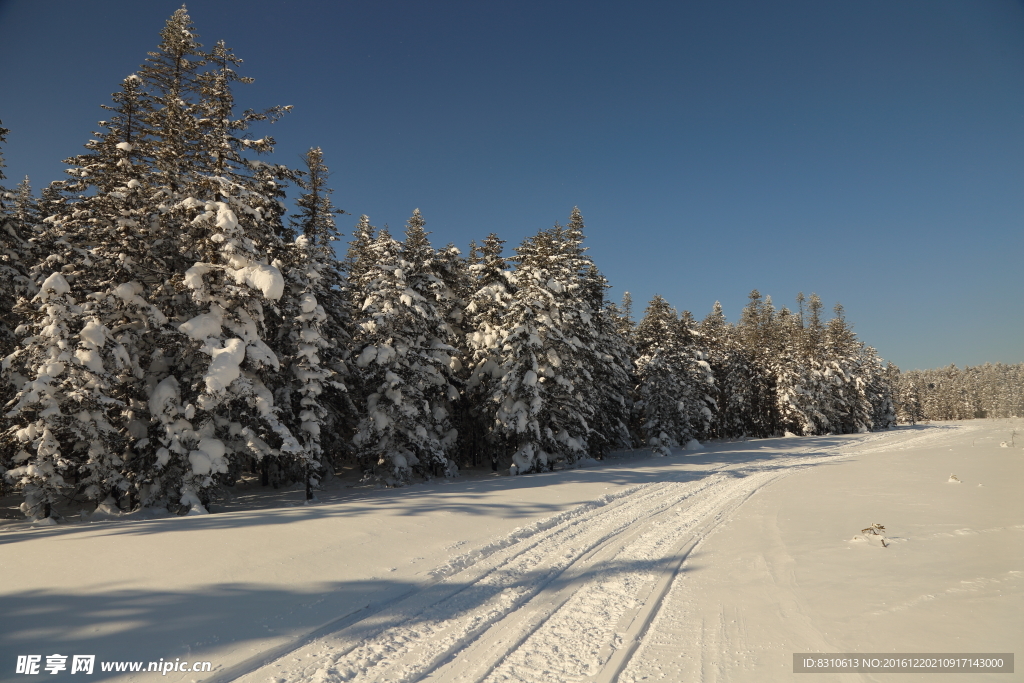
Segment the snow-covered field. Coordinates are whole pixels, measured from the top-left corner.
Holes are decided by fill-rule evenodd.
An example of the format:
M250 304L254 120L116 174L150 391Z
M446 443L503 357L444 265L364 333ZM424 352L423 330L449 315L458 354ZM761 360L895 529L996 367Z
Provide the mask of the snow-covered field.
M17 655L94 654L101 661L211 661L213 674L167 673L167 681L613 681L718 681L830 680L829 675L793 675L793 652L1013 652L1024 639L1024 443L1000 447L1024 421L984 420L908 427L881 433L723 443L661 459L644 452L621 453L593 467L513 478L481 472L398 490L345 488L343 480L321 495L321 504L301 507L302 491L240 493L220 514L143 520L107 518L40 529L9 520L0 527L0 680L31 680L14 672ZM1017 674L955 674L954 680L1024 680ZM87 679L154 680L160 673L97 674ZM896 675L843 674L834 680L897 680ZM860 533L875 522L885 527L884 537Z

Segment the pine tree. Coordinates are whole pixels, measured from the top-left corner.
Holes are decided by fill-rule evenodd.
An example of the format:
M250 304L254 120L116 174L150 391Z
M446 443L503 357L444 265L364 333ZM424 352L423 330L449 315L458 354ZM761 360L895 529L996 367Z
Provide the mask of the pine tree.
M19 321L14 309L20 297L35 294L33 284L27 275L32 257L32 246L28 240L37 221L37 209L26 177L15 192L10 192L0 182L0 360L6 357L16 348L16 331ZM0 407L10 399L14 384L0 381ZM10 130L0 126L0 181L5 180L2 147Z
M833 371L833 400L836 412L836 420L832 429L838 433L852 433L867 431L873 427L871 403L867 395L863 366L864 362L864 347L856 338L845 319L843 308L839 303L835 305L835 316L825 327L825 354L826 362Z
M609 307L605 299L605 293L608 287L607 281L600 273L592 263L585 276L584 287L584 296L588 299L595 333L590 351L593 399L595 409L590 432L590 454L602 459L610 450L628 448L633 445L633 438L629 428L633 407L632 390L636 382L632 359L633 349L621 332L620 322L614 310Z
M501 344L507 314L514 292L514 277L502 255L504 242L494 233L490 233L479 248L474 246L471 250L469 269L474 281L465 311L467 318L466 325L467 363L470 373L465 386L466 401L470 407L470 426L468 432L464 435L474 452L490 452L492 469L497 470L502 443L497 429L496 414L498 406L491 398L499 386L503 375Z
M39 242L50 254L32 269L40 293L19 308L28 333L8 364L32 380L22 385L8 416L14 419L22 445L19 460L29 463L8 473L26 492L26 515L47 516L62 487L74 482L88 499L120 498L131 486L130 473L134 458L128 444L146 437L145 421L135 420L143 377L135 342L168 321L164 315L136 297L142 286L133 280L143 241L133 233L146 212L143 204L144 170L133 163L133 140L137 133L138 78L128 77L115 97L114 118L100 123L106 130L86 145L89 153L69 159L71 179L58 187L65 192L78 194L66 202L52 202L60 211L46 216Z
M333 452L345 452L345 435L350 434L355 410L348 397L344 379L348 374L346 355L350 334L348 309L343 294L345 282L332 245L341 238L334 217L344 212L332 206L331 190L326 184L329 174L320 148L313 148L303 157L306 169L296 181L302 191L296 203L299 211L291 220L291 227L297 235L285 253L289 256L284 273L286 284L282 304L282 321L278 334L284 343L282 351L287 359L291 378L279 392L284 419L291 432L299 435L303 448L300 464L303 468L307 500L312 498L312 487L334 468L323 445L326 439Z
M459 398L453 379L455 355L454 331L445 313L451 297L436 269L434 249L430 246L421 213L417 209L408 221L405 240L401 244L392 239L386 230L381 230L369 251L374 265L363 275L366 297L357 327L355 371L366 395L366 409L354 438L365 473L395 484L408 480L413 473L428 476L437 473L455 475L454 463L447 457L459 434L450 424L451 403Z
M688 440L703 439L710 437L714 412L717 406L714 396L715 380L712 369L703 350L703 345L697 323L692 314L685 310L680 314L676 329L677 342L680 352L679 362L686 392L681 398L685 403L684 408L690 428Z
M362 215L353 232L354 239L349 243L349 247L342 265L349 285L348 294L351 310L355 312L361 310L365 299L364 290L375 275L374 268L374 245L377 238L377 229L371 225L368 216Z
M583 345L578 333L581 324L587 324L580 316L579 304L569 300L581 292L578 274L580 242L556 224L554 229L540 232L517 248L515 283L516 289L510 304L500 342L502 352L501 379L491 398L497 405L496 430L509 445L515 470L522 473L552 468L559 461L574 462L586 453L593 407L585 398L586 384L593 380L581 359Z
M469 269L468 260L454 244L450 243L437 251L434 260L434 270L440 281L435 289L438 302L452 333L449 342L455 350L451 355L448 380L456 390L457 396L449 399L447 407L452 428L456 430L458 437L452 448L448 452L448 456L456 465L479 464L480 453L475 446L477 424L467 392L467 384L471 374L469 333L472 329L472 323L467 312L470 298L475 288L475 280Z
M811 335L804 325L802 313L797 315L784 308L779 315L780 345L775 350L774 379L780 428L786 432L797 435L827 434L830 427L829 413L830 409L828 392L824 387L818 348L807 341ZM798 301L802 308L802 295L798 295Z
M745 387L746 375L743 370L742 356L736 347L734 329L727 322L720 302L716 301L711 311L698 326L700 347L711 369L715 382L710 392L714 402L714 414L708 431L712 438L729 438L743 436L745 432L745 415L747 408L742 399L746 395Z
M738 343L745 357L747 395L743 401L747 412L745 433L750 436L765 437L781 433L780 417L778 413L776 377L773 367L778 346L775 327L776 317L770 298L763 299L757 289L750 292L748 305L743 309L737 329Z
M160 45L137 75L125 79L110 108L114 115L85 154L71 160L71 179L44 192L47 227L39 241L51 254L36 270L36 282L60 285L38 298L28 315L32 337L16 361L33 368L34 384L21 390L15 412L24 419L36 412L41 416L22 428L31 449L54 466L36 465L44 478L21 485L60 488L66 471L90 499L129 497L129 505L166 502L201 512L213 486L233 481L250 459L293 461L303 448L279 418L273 391L282 387L280 359L267 343L268 330L279 326L284 279L278 267L288 248L282 241L283 185L292 175L287 169L248 159L245 153L270 151L272 139L248 140L243 134L252 122L275 118L284 108L233 117L232 83L249 81L233 74L238 61L221 42L210 54L202 53L184 8L168 20ZM56 402L60 415L33 408L47 401Z
M694 436L685 399L689 392L685 382L685 371L682 359L683 352L678 335L678 316L663 297L656 295L648 305L644 317L637 326L634 338L637 355L636 364L637 370L636 409L639 432L644 443L662 455L671 455L671 448L686 444Z

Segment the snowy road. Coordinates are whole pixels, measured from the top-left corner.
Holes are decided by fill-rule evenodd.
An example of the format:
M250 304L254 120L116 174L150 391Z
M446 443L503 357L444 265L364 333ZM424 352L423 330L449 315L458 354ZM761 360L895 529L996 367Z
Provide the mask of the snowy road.
M1024 633L1017 616L1024 608L1024 511L1018 503L1024 472L1022 452L998 447L1006 426L993 420L835 437L780 439L709 445L706 451L665 458L624 457L599 467L527 477L473 479L373 492L340 491L315 507L241 508L206 517L96 523L44 529L9 527L0 536L5 618L0 624L1 654L93 652L101 659L200 659L214 662L213 675L170 674L161 680L178 682L488 681L732 681L791 680L793 651L1011 651ZM890 531L889 548L850 542L860 527L882 521ZM113 680L154 681L155 673L113 676ZM952 469L965 483L946 483ZM886 680L850 675L835 680Z
M613 682L628 664L690 551L756 491L797 470L834 459L841 453L866 452L933 440L946 434L889 433L864 435L829 448L803 447L768 463L745 463L718 467L696 481L685 470L660 482L637 486L568 511L439 570L441 580L377 610L358 615L358 620L321 636L242 679L248 681L284 680L412 682L582 681ZM231 680L253 661L227 672L218 680Z

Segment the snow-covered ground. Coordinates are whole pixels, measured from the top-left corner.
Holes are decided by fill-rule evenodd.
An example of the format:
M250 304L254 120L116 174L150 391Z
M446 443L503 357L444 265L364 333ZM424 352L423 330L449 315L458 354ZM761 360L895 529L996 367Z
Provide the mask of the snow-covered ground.
M14 673L17 655L95 654L98 661L211 660L213 674L167 673L166 681L553 681L830 680L829 675L793 676L793 652L1013 652L1024 639L1024 449L999 447L1024 421L989 420L904 427L883 433L722 443L660 459L643 452L622 453L594 467L514 478L473 472L453 482L434 482L396 490L345 488L341 481L313 506L301 506L302 491L240 494L215 515L143 520L114 518L40 528L9 520L0 527L0 680L29 680ZM843 674L834 680L897 680L891 675ZM885 527L885 538L860 532L875 522ZM124 680L153 680L159 673L117 675ZM996 680L1024 680L1018 673L985 675ZM978 680L978 674L957 675L957 681Z

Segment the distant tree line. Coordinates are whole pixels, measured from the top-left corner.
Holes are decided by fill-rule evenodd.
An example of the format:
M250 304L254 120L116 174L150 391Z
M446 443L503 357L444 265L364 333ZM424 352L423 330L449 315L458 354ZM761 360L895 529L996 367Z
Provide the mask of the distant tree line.
M148 505L201 513L220 489L245 476L260 476L266 486L305 481L307 495L340 468L357 466L366 478L395 486L414 477L454 476L460 467L481 465L532 473L624 448L649 447L664 455L694 440L858 432L895 425L900 373L857 339L840 306L827 321L818 296L798 297L795 312L754 291L736 324L728 323L719 304L701 322L655 295L637 323L628 294L619 306L606 300L608 284L586 251L583 216L574 208L566 224L539 231L506 256L502 239L492 233L464 253L453 246L432 247L421 212L414 210L400 238L360 217L342 259L333 246L341 239L322 152L311 148L301 170L259 160L275 140L249 134L252 124L277 121L289 108L236 112L232 88L252 81L235 72L241 62L222 41L205 51L184 8L174 13L142 68L121 83L85 152L66 160L68 178L51 183L36 200L26 181L11 192L0 187L0 406L0 473L7 489L23 496L22 510L30 519L52 517L71 500L89 500L126 510ZM287 186L298 187L297 210L290 216L283 200ZM928 392L919 387L919 405L928 406Z
M897 412L900 422L915 423L922 420L960 420L980 418L1004 418L1024 416L1024 364L987 364L959 369L955 365L929 370L913 370L897 375L895 385Z

